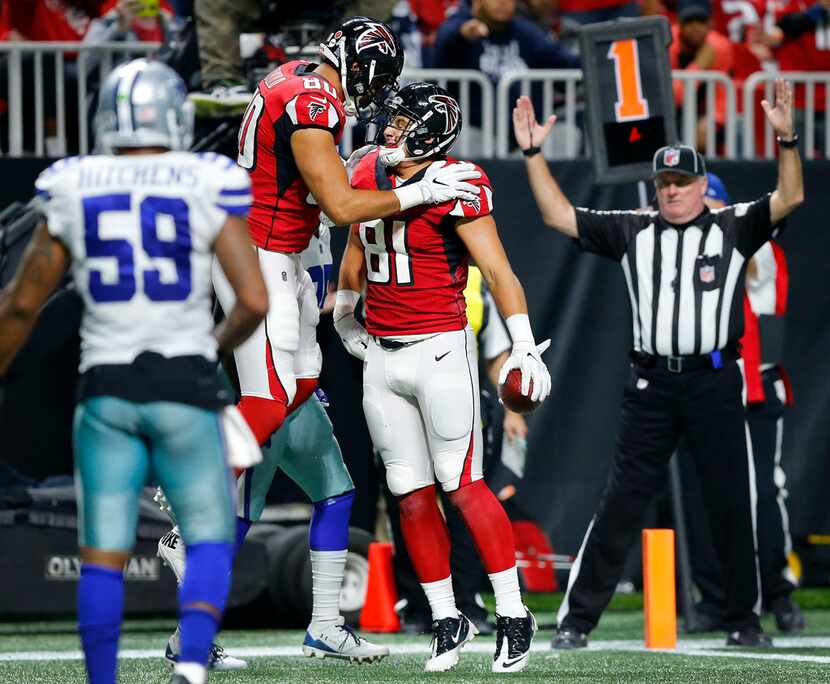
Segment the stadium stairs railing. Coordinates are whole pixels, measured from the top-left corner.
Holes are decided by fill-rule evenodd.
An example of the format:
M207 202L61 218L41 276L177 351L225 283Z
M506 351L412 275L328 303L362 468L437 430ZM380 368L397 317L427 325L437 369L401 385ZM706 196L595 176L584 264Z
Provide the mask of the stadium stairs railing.
M126 57L135 57L148 55L158 50L160 44L152 42L115 42L92 44L65 42L0 42L0 55L7 55L8 109L8 155L12 157L24 156L23 113L23 54L33 54L34 126L34 155L43 156L47 153L46 141L44 101L45 97L44 59L53 60L55 97L55 145L51 152L58 155L65 154L67 146L66 116L67 106L77 107L79 149L82 154L89 152L88 125L90 59L95 56L102 72L97 82L102 82L113 66ZM74 63L77 80L77 101L73 103L66 102L66 67L68 53L77 55Z
M157 43L137 42L118 42L94 44L38 42L0 42L0 55L6 55L8 91L8 156L17 157L33 153L38 156L65 154L67 146L66 107L76 107L79 121L78 144L81 154L90 150L88 115L91 98L89 83L91 60L95 59L101 71L96 80L100 83L113 66L124 58L151 54L160 48ZM540 120L555 112L559 122L543 147L543 152L548 159L572 159L589 153L587 143L582 145L583 129L581 118L583 104L579 96L582 70L530 70L507 73L496 86L482 72L471 70L409 69L404 72L402 81L429 80L457 92L463 113L476 107L481 113L480 126L464 126L456 148L458 156L469 158L506 158L516 153L511 148L511 96L517 92L541 94ZM680 138L689 145L695 143L700 97L705 97L707 120L714 120L716 90L724 91L727 112L722 141L716 140L716 126L708 126L705 148L706 157L736 159L742 151L743 159L770 158L774 155L773 132L766 122L763 148L755 142L756 116L742 116L739 112L736 86L726 74L719 72L673 71L673 79L685 83L680 119ZM786 78L805 90L802 132L806 158L814 158L817 150L830 158L830 72L786 72ZM34 150L24 150L23 54L33 54L34 130ZM47 150L45 124L44 62L52 59L55 68L54 95L56 101L54 144ZM763 87L769 99L776 73L766 71L753 74L744 83L742 112L754 112L755 92ZM65 70L68 54L76 54L74 71L77 81L77 102L67 102ZM355 126L347 125L342 150L347 154L352 152ZM817 111L817 86L825 84L824 111ZM815 144L822 132L824 145Z
M497 157L504 158L510 157L512 93L518 83L521 94L529 95L533 84L539 84L542 89L542 110L537 117L542 121L552 114L558 116L559 135L552 134L541 148L545 157L571 159L580 156L581 123L578 119L582 106L577 99L577 90L582 80L582 70L532 70L504 74L497 87ZM737 102L735 86L726 74L720 72L675 70L672 75L674 80L684 82L681 122L682 126L681 138L686 144L695 145L700 91L699 84L705 84L706 118L714 121L716 88L723 88L726 100L727 115L725 124L723 153L719 154L716 141L716 130L714 126L708 126L705 154L709 157L735 158L737 149Z
M430 81L446 89L450 89L457 94L462 114L470 111L474 96L480 97L481 127L477 129L469 125L462 125L462 131L453 153L461 158L493 158L495 137L494 122L494 90L491 82L481 71L472 70L406 69L400 79L402 84L418 81ZM353 135L356 127L351 120L347 125L342 143L342 152L347 155L353 151L355 144Z
M799 90L803 87L804 95L804 109L797 112L797 128L802 138L805 159L815 159L817 151L822 151L825 159L830 158L830 72L786 72L785 77ZM759 157L769 159L774 157L774 133L767 119L763 117L764 133L762 151L757 151L755 135L755 116L744 116L743 157L749 159ZM773 82L781 75L775 72L760 71L753 74L744 81L743 94L743 112L753 111L757 89L763 87L765 100L773 101ZM818 102L816 88L819 84L824 86L823 112L817 108ZM820 119L823 119L823 146L817 145Z

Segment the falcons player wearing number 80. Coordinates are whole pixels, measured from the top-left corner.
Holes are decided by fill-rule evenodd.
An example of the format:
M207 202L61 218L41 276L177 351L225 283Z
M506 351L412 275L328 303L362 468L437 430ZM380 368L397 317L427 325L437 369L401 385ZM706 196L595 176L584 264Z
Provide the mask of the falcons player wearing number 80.
M522 368L524 391L532 379L532 399L544 401L550 389L550 376L540 356L550 341L536 345L530 327L524 293L509 264L492 217L492 190L484 172L476 183L481 194L473 200L457 200L401 211L387 218L354 226L342 263L334 315L336 328L349 352L365 360L363 407L373 441L385 464L389 490L400 499L401 528L413 565L431 606L434 637L426 671L445 671L457 664L460 649L478 630L456 609L449 566L450 545L447 527L436 502L436 478L468 525L495 591L497 616L497 644L492 669L496 672L518 672L526 666L536 622L521 600L511 526L503 508L482 479L482 445L476 343L466 319L464 294L470 256L484 275L513 338L513 350L501 374L512 368ZM417 82L402 89L387 108L390 121L382 132L386 148L367 154L353 171L352 184L361 189L405 188L420 181L433 168L449 162L446 156L461 130L461 113L457 102L439 87ZM354 308L366 285L366 329L355 321ZM391 157L388 147L400 149L394 169L383 165Z
M359 191L351 187L336 148L348 116L370 117L394 88L403 65L403 53L399 42L387 25L364 16L347 20L320 46L321 64L292 61L273 71L260 82L240 125L238 164L250 172L254 200L247 220L268 291L270 309L262 326L234 353L241 391L239 409L261 445L282 425L287 415L302 404L315 390L322 360L314 329L306 324L318 316L313 284L301 263L301 256L318 224L320 209L338 225L384 216L422 204L476 198L478 189L466 182L480 176L470 164L447 165L406 188L383 191ZM338 607L339 582L330 579L343 576L352 490L315 502L311 547L312 555L314 614L304 644L306 655L362 660L386 656L388 650L363 641L343 626ZM233 300L219 273L214 273L214 288L225 311ZM241 544L251 520L239 517L237 542ZM247 485L249 472L240 482ZM227 190L228 203L234 193Z

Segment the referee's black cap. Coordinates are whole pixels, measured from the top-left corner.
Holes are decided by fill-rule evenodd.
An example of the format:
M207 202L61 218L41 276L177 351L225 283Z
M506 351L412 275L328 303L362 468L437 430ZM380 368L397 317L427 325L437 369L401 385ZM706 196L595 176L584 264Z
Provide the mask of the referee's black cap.
M706 175L705 159L694 148L684 145L672 145L659 148L653 158L653 173L655 177L660 173L666 171L701 177Z

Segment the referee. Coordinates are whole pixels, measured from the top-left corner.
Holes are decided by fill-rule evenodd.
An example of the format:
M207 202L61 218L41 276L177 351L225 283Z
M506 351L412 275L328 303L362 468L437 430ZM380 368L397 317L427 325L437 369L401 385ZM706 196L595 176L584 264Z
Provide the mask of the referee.
M583 647L614 592L630 548L635 543L645 509L664 481L665 468L680 438L685 438L703 483L703 495L715 545L724 569L726 645L769 646L772 641L761 631L753 495L748 456L737 343L743 329L742 287L747 260L771 237L772 228L803 201L803 184L792 120L792 86L780 80L775 83L775 107L765 101L761 104L777 135L780 148L777 189L753 202L708 211L703 200L707 188L704 159L692 148L680 145L662 148L654 155L654 179L659 211L643 213L629 211L607 212L574 208L559 188L538 150L556 118L537 124L530 99L520 97L512 115L516 139L526 156L530 184L545 223L578 240L581 248L616 260L622 267L631 302L634 345L630 378L625 389L614 457L605 490L571 571L552 646L563 649Z

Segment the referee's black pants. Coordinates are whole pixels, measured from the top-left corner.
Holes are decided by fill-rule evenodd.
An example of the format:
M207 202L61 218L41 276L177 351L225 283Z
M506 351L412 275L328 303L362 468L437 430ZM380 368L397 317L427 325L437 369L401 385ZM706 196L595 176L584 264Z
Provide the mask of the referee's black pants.
M779 599L788 597L795 588L795 578L789 570L788 553L791 547L785 485L786 477L781 467L781 453L785 405L775 384L782 381L778 368L772 368L763 372L762 378L765 397L764 403L750 405L744 413L750 434L756 482L757 498L756 510L758 555L763 601L768 609ZM693 579L701 595L699 610L715 618L721 618L725 599L722 569L712 543L708 525L704 525L701 519L705 506L700 492L701 481L692 461L683 457L689 453L681 446L680 472L684 490L684 502Z
M680 438L685 438L701 478L704 502L714 544L724 568L725 590L725 622L728 630L758 627L760 612L755 538L744 411L741 401L742 378L736 362L728 362L721 370L705 369L676 374L659 367L645 369L634 365L625 389L615 455L602 498L571 571L566 595L558 615L558 626L588 633L594 628L612 596L623 571L624 562L640 531L645 509L664 482L665 469Z

